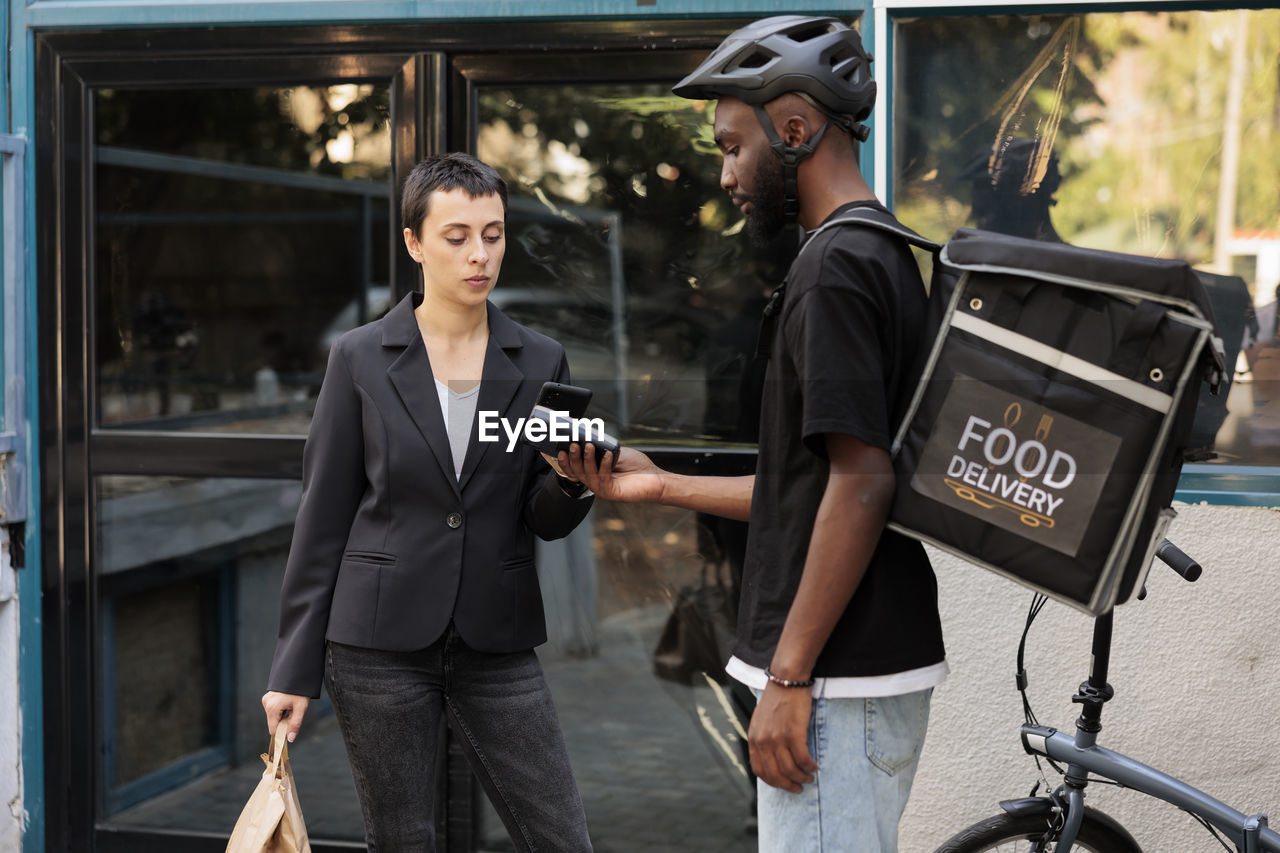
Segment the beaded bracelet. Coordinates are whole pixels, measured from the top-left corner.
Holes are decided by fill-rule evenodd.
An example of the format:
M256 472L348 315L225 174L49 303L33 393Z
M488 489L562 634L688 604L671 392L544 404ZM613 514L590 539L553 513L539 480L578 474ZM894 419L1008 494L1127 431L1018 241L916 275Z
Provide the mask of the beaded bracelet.
M811 676L808 680L799 681L788 680L779 677L772 673L770 669L766 666L764 673L768 681L785 688L803 688L812 687L815 682Z

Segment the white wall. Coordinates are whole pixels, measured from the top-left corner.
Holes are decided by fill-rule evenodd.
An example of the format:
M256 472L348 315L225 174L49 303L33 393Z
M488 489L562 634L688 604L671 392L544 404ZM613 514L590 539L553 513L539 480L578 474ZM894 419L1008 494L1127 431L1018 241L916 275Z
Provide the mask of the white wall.
M1273 735L1280 690L1280 510L1181 506L1168 537L1204 565L1200 581L1189 584L1157 562L1148 578L1148 599L1117 608L1110 677L1117 696L1104 709L1100 744L1170 773L1247 813L1266 811L1280 824L1280 740ZM929 851L961 828L998 812L998 800L1027 795L1038 777L1034 761L1022 751L1018 735L1023 713L1014 682L1016 651L1031 593L1010 581L934 551L951 676L935 692L928 736L912 797L902 824L902 851ZM1041 724L1072 732L1080 708L1069 700L1089 670L1091 619L1069 607L1050 601L1035 623L1028 641L1027 666L1032 704ZM1170 851L1219 849L1203 829L1172 807L1133 792L1094 785L1088 789L1087 802L1121 821L1144 849Z
M18 673L18 604L16 594L16 580L10 561L7 529L0 526L0 851L16 851L21 849L22 825L22 793Z

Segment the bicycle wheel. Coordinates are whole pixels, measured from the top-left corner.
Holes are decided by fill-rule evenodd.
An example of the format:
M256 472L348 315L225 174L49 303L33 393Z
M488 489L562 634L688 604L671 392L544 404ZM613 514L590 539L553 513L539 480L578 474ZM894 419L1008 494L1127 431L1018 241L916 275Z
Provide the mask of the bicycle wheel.
M1042 844L1042 840L1050 827L1049 816L1044 814L1012 814L1004 813L974 824L951 838L938 848L934 853L1054 853L1057 847L1056 838ZM1129 838L1119 833L1108 824L1108 819L1099 817L1101 813L1086 807L1080 831L1072 850L1090 853L1141 853L1140 848Z

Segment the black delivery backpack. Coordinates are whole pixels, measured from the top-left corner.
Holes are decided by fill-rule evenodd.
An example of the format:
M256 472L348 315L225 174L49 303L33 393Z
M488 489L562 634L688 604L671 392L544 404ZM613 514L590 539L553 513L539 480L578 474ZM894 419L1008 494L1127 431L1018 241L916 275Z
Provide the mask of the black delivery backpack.
M1107 252L962 229L942 248L932 281L931 304L942 307L938 335L892 448L898 480L891 526L1097 616L1137 595L1174 511L1170 507L1184 458L1203 458L1207 448L1187 448L1203 381L1217 386L1223 373L1208 295L1188 263Z
M1184 458L1207 458L1208 448L1187 448L1203 382L1217 386L1223 371L1209 300L1199 278L1186 262L1099 251L963 228L934 257L929 307L937 334L891 448L898 483L888 526L1097 616L1137 595L1174 511L1170 507ZM854 211L837 222L891 230L926 250L937 246L875 211Z

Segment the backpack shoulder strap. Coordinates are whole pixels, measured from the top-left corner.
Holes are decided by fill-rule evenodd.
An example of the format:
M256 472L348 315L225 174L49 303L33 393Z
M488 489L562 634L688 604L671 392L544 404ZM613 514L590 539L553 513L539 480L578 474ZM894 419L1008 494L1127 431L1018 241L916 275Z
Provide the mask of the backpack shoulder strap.
M934 270L938 269L942 245L926 238L900 223L890 214L873 208L856 208L837 218L825 223L811 233L800 248L797 257L812 243L812 238L830 228L846 225L854 225L879 229L896 235L906 240L909 244L930 252L934 259ZM771 342L776 316L781 310L783 297L790 277L788 272L788 277L775 289L764 310L764 318L758 340L756 358L767 360L770 356Z
M872 208L856 208L835 219L825 223L809 235L806 246L811 242L813 237L833 227L844 225L855 225L880 229L900 236L910 244L936 255L941 251L942 245L922 236L899 222L890 214Z

